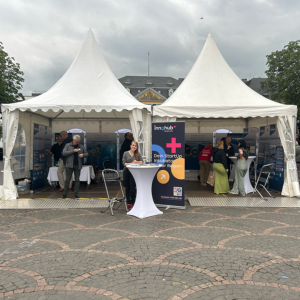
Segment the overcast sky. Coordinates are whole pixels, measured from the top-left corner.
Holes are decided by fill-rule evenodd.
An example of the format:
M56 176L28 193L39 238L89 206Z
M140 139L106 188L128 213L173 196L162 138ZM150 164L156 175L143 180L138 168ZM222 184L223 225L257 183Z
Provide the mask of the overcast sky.
M3 44L5 51L19 63L24 74L23 94L28 95L33 91L46 91L54 84L54 75L56 81L63 75L73 61L83 42L89 28L93 30L99 46L113 73L119 78L128 75L147 75L147 52L150 51L150 75L157 76L186 77L201 51L210 31L220 51L229 65L240 78L264 77L266 68L266 55L281 49L292 40L300 39L300 0L294 0L97 0L0 0L0 40Z

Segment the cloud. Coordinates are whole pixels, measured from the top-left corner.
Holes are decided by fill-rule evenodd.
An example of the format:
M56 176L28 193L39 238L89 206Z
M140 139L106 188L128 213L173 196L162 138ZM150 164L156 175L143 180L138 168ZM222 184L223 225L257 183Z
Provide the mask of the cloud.
M147 54L150 50L150 74L160 76L185 77L195 62L205 42L207 35L211 32L222 54L230 66L240 78L248 78L252 76L263 76L266 69L266 55L276 50L281 49L290 41L299 39L298 29L300 24L300 3L296 0L283 1L279 0L255 0L251 1L239 0L125 0L93 0L83 1L75 0L29 1L13 0L1 2L0 36L6 51L18 61L25 74L24 93L29 94L33 91L46 91L54 84L54 77L57 81L72 63L84 40L87 32L91 26L101 50L111 69L118 78L127 75L147 75Z

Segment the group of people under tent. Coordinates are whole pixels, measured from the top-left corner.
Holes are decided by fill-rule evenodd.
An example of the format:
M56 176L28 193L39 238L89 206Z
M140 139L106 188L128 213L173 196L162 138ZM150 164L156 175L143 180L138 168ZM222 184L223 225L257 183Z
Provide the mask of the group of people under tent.
M57 175L60 187L59 191L63 193L62 199L65 199L70 191L72 190L73 179L71 178L74 172L74 198L79 200L80 175L82 167L82 158L88 157L88 153L85 148L83 144L80 143L81 139L80 135L75 135L71 138L69 136L67 131L61 131L59 136L55 139L58 142L52 145L51 150L45 149L48 153L54 156L54 159L57 163L58 167L57 171ZM64 179L64 170L66 174L66 179Z
M248 166L247 162L248 156L248 152L246 144L243 140L238 143L239 152L237 158L238 160L235 172L235 180L233 188L231 192L229 187L230 165L232 162L229 156L235 156L234 148L231 143L231 137L229 136L217 142L216 148L210 143L203 149L199 155L200 173L200 181L202 186L207 185L208 176L211 169L211 156L213 156L213 169L215 173L214 193L218 194L225 193L239 194L245 197L245 191L243 179L248 171ZM72 189L72 175L74 171L74 198L79 199L80 175L82 167L82 158L88 157L88 153L85 148L80 142L81 139L79 135L74 135L73 138L69 137L67 131L62 131L57 138L57 142L52 146L50 151L46 149L47 152L54 156L54 160L58 162L58 166L57 175L60 187L59 191L64 193L62 197L64 200ZM120 155L124 167L123 174L123 184L126 190L127 210L130 210L134 204L136 196L136 184L132 175L126 166L132 163L142 165L144 160L139 152L138 142L134 141L132 133L127 132L120 151ZM64 181L64 169L66 173L66 178Z
M73 182L72 177L74 171L74 198L79 200L80 175L82 167L82 158L88 157L88 153L83 144L79 143L81 139L79 135L74 135L73 138L69 137L67 131L61 131L60 135L56 139L56 143L51 148L51 150L45 149L49 154L53 155L57 165L58 165L57 175L60 187L59 191L63 193L62 199L65 199L70 191L72 191L72 186ZM126 190L127 210L130 210L134 204L136 196L136 186L134 178L126 166L133 163L142 165L143 160L138 148L138 143L134 141L132 133L128 132L125 135L125 139L121 147L120 152L124 168L123 173L123 184ZM66 173L66 179L64 179L64 170Z
M211 142L201 151L199 155L200 175L200 181L202 186L206 186L207 184L209 173L211 170L211 157L213 157L213 169L215 174L214 191L215 194L224 194L228 193L245 196L244 178L248 170L248 166L247 161L249 154L247 147L246 142L242 140L238 143L238 148L237 163L235 171L235 179L232 191L229 187L230 165L234 163L231 161L230 157L235 156L234 146L231 143L231 137L229 136L221 139L217 142L215 148Z

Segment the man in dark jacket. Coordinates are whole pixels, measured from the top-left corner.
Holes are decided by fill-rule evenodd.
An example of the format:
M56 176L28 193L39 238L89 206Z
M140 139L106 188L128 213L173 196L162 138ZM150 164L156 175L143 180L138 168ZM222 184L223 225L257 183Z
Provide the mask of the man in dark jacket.
M230 165L233 164L233 163L229 157L234 156L235 156L235 153L233 145L231 143L232 138L229 136L225 137L227 138L222 138L222 139L224 142L224 151L226 155L228 168L228 179L230 176Z
M82 158L87 157L88 157L88 153L85 148L81 143L80 145L80 137L79 135L75 135L73 136L73 140L71 143L67 143L64 148L62 153L63 153L65 159L65 163L66 177L63 196L62 198L65 199L68 193L68 191L69 183L72 177L73 171L74 173L75 180L74 187L74 198L78 200L78 193L80 184L79 177L80 179L80 174L82 167Z
M131 142L133 141L133 137L132 133L128 132L127 133L126 132L124 136L125 138L125 139L121 147L120 154L120 161L122 161L123 156L124 152L129 151L130 149Z

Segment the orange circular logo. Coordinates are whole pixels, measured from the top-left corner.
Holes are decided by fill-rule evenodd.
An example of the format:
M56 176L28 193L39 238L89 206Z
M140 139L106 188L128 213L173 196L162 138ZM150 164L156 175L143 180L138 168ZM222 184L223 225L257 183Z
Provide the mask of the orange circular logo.
M158 172L157 175L157 179L161 184L165 184L169 181L170 177L169 173L167 171L163 170L162 170Z
M171 171L174 177L181 180L185 179L185 159L183 158L179 158L174 160L171 166Z

